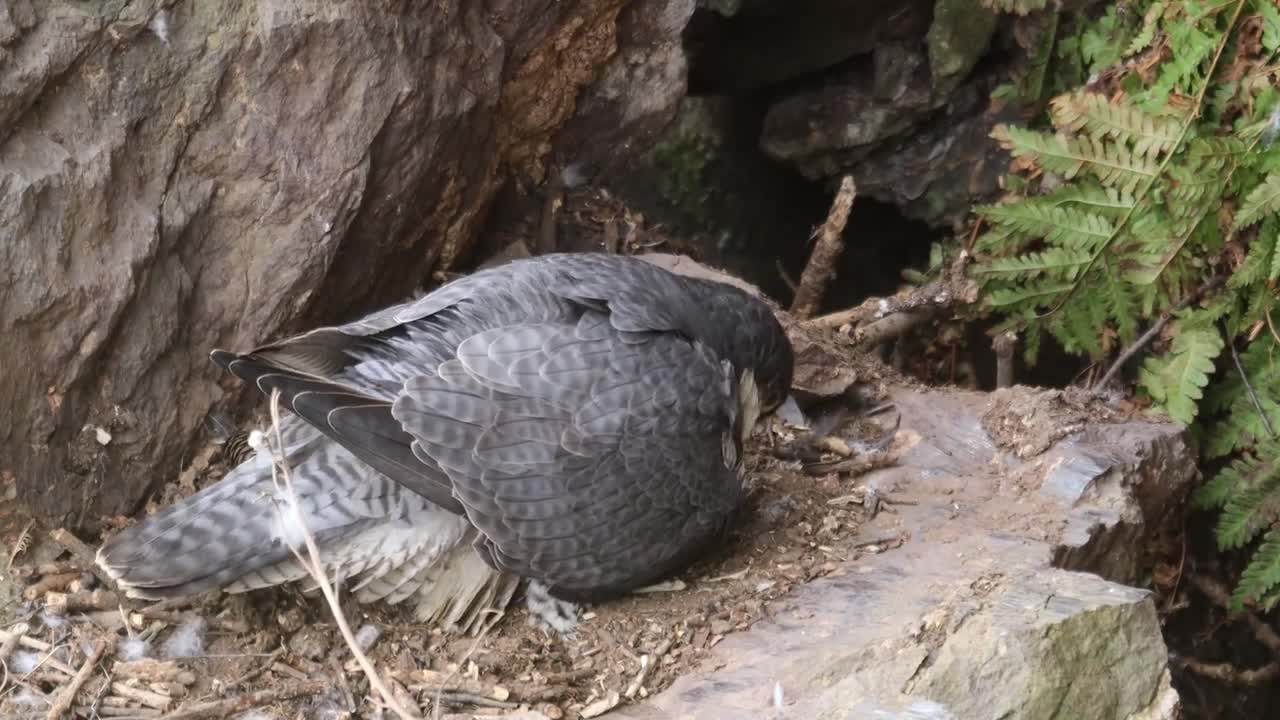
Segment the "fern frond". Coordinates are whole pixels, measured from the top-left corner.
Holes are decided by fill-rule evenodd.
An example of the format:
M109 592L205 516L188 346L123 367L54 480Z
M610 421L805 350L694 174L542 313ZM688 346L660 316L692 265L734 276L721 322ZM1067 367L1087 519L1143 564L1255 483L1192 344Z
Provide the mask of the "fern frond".
M1145 14L1142 28L1129 44L1124 53L1126 57L1135 55L1146 49L1154 41L1155 33L1165 9L1165 2L1154 2L1147 10Z
M1070 288L1072 284L1068 283L1056 283L1049 285L1034 285L995 289L987 297L987 302L994 307L1004 307L1029 304L1038 305L1048 301Z
M1065 185L1038 199L1041 204L1056 206L1075 204L1084 205L1093 210L1104 213L1108 216L1120 216L1132 209L1135 203L1133 195L1118 188L1103 187L1095 181L1088 179Z
M1268 216L1280 211L1280 173L1273 172L1269 175L1247 195L1233 222L1233 229L1238 230L1251 225Z
M1275 603L1275 598L1266 598L1275 587L1280 584L1280 527L1274 526L1265 534L1262 544L1256 550L1242 574L1231 599L1232 610L1242 610L1248 601L1260 602L1268 611Z
M1170 39L1169 44L1172 54L1169 60L1162 65L1156 81L1148 94L1151 99L1159 100L1162 104L1174 90L1189 90L1191 85L1200 78L1200 67L1214 54L1218 38L1203 31L1192 22L1172 23L1169 33Z
M979 207L978 212L998 226L1005 226L1034 237L1043 238L1055 245L1080 249L1094 249L1113 234L1113 224L1109 219L1080 209L1056 206L1034 201Z
M1257 404L1248 396L1243 380L1238 372L1230 371L1212 385L1202 404L1203 412L1214 414L1226 413L1224 418L1209 427L1202 450L1203 455L1208 458L1223 457L1234 451L1273 442L1258 408L1280 424L1280 350L1269 335L1264 333L1252 341L1239 355L1242 366L1257 394ZM1280 453L1280 446L1274 452Z
M1227 287L1233 290L1239 290L1267 279L1275 266L1275 235L1271 233L1260 233L1250 244L1245 260L1235 271L1228 280Z
M1140 316L1136 294L1133 287L1120 273L1114 272L1109 268L1105 268L1102 274L1105 278L1101 289L1107 313L1114 321L1117 333L1122 341L1127 344L1134 341L1138 333L1138 323Z
M1214 361L1225 347L1219 332L1215 330L1183 328L1175 338L1169 352L1163 356L1148 358L1140 370L1139 383L1154 400L1177 422L1188 425L1196 418L1199 401L1214 369Z
M1250 478L1258 476L1263 470L1263 461L1253 455L1242 455L1222 469L1210 480L1193 491L1190 498L1191 507L1200 510L1218 509L1224 507L1231 498L1239 494L1241 488L1246 486Z
M1055 126L1062 130L1075 133L1084 132L1099 138L1107 138L1132 143L1134 153L1139 156L1148 157L1173 150L1180 138L1180 123L1172 118L1154 116L1121 99L1112 100L1099 93L1081 90L1060 95L1051 101L1051 117Z
M1267 53L1272 54L1280 50L1280 10L1272 2L1265 0L1258 3L1257 9L1263 20L1262 46Z
M1150 157L1136 154L1121 143L1106 142L1087 135L1070 138L999 124L992 132L992 136L1016 157L1028 157L1046 170L1062 174L1068 181L1086 168L1105 185L1117 186L1131 192L1139 183L1154 179L1158 173L1158 164Z
M1241 474L1235 487L1222 508L1220 521L1216 529L1216 537L1219 548L1225 550L1237 549L1251 541L1262 531L1280 519L1280 468L1273 458L1249 466L1247 474Z
M973 267L974 274L982 276L1002 276L1009 278L1028 279L1041 276L1060 279L1072 279L1082 266L1088 264L1092 254L1084 250L1072 250L1060 248L1054 248L1045 251L1010 257L994 258Z

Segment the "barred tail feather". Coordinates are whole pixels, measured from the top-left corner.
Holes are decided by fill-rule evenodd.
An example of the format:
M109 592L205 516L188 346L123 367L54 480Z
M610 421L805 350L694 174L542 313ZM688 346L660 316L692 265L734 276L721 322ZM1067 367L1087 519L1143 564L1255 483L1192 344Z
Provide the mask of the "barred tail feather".
M315 539L328 577L345 585L361 603L413 601L418 619L438 623L447 629L473 633L487 625L488 609L504 609L515 590L516 578L492 570L473 549L474 533L465 518L443 509L368 467L345 449L291 414L281 418L281 430L292 479L306 527ZM287 495L272 479L270 458L264 454L250 457L215 484L111 537L98 552L97 563L131 597L146 599L181 597L216 589L234 593L301 581L305 591L316 586L295 558L289 545L301 546L303 535L294 515L288 512Z

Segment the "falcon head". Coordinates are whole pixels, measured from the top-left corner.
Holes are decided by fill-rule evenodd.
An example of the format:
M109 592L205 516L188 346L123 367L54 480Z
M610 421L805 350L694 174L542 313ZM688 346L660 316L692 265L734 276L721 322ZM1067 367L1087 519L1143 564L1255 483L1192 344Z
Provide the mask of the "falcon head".
M764 301L737 288L724 285L721 295L710 304L709 318L717 330L719 350L731 366L736 398L735 431L739 444L744 443L753 431L758 420L776 410L785 400L790 390L794 366L794 353L789 339L771 307Z

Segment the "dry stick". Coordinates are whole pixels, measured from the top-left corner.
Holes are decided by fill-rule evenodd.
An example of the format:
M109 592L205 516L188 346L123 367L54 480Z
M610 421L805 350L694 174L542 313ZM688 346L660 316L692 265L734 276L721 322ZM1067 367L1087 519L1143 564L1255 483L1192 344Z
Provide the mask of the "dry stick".
M0 661L5 661L17 646L24 635L30 628L27 623L20 623L5 631L0 629Z
M71 553L77 562L81 564L83 570L94 575L104 587L114 587L114 583L97 568L95 551L65 528L59 528L51 531L50 536L55 542Z
M76 695L92 673L108 648L114 644L112 641L102 640L97 643L92 653L81 666L69 683L62 691L46 715L46 720L57 720L71 708Z
M1159 319L1131 345L1120 354L1100 380L1092 385L1092 390L1098 390L1106 386L1109 382L1131 358L1152 341L1172 318L1175 312L1181 310L1202 298L1209 292L1225 282L1225 278L1215 277L1185 297L1174 306L1161 315Z
M166 714L159 720L197 720L205 718L225 717L260 706L289 700L302 696L314 695L329 689L328 683L319 681L310 681L283 688L262 690L226 699L201 703Z
M827 218L820 230L814 249L802 274L791 308L792 315L799 319L809 318L817 311L828 283L834 273L835 266L843 250L842 236L856 195L856 187L852 176L846 175L842 179Z
M1016 344L1016 335L1012 331L1001 333L994 338L992 344L997 358L996 371L996 388L1007 388L1013 385L1014 368L1013 357Z
M1223 326L1223 332L1226 337L1226 343L1237 371L1240 375L1248 396L1258 413L1270 437L1275 438L1276 433L1271 421L1258 396L1242 364L1224 321Z
M322 565L319 552L312 534L306 525L301 506L296 496L289 467L284 455L284 448L280 426L279 399L280 393L278 389L273 389L270 406L273 431L280 457L273 457L272 469L273 481L278 485L277 468L283 479L291 511L295 513L305 541L308 557L304 559L291 543L291 549L299 561L320 587L343 637L353 655L369 680L370 684L378 693L385 704L402 720L418 720L418 715L405 709L382 680L356 640Z
M1246 611L1242 615L1250 625L1257 640L1271 650L1274 654L1280 655L1280 634L1254 612ZM1189 579L1198 589L1216 605L1223 609L1230 609L1230 594L1222 584L1208 577L1196 574L1189 574Z
M1280 664L1273 662L1257 669L1239 669L1229 663L1207 663L1190 658L1177 659L1187 668L1199 675L1220 681L1224 683L1239 686L1260 686L1271 682L1280 676Z
M887 316L858 329L855 336L860 346L867 347L873 347L906 334L910 330L930 317L930 313L923 310L905 310Z

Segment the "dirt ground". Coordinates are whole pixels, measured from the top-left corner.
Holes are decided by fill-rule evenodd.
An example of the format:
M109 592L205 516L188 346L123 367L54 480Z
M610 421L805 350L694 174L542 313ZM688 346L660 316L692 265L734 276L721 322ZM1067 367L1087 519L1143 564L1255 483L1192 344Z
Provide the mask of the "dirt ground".
M892 460L893 411L875 413L850 412L816 445L806 429L777 420L757 434L747 454L749 500L728 541L678 578L675 589L645 593L588 609L572 641L550 636L530 626L519 595L496 625L478 638L451 635L413 623L409 608L345 604L345 614L362 639L376 637L367 654L406 703L444 717L503 716L534 710L549 718L595 717L617 704L637 701L666 687L676 676L701 666L709 648L768 614L770 602L814 578L846 570L861 554L881 552L901 542L898 537L868 538L858 532L866 512L857 475ZM264 714L247 718L385 718L321 598L305 596L292 586L239 595L209 594L186 604L146 605L127 601L117 609L114 595L86 612L57 611L66 596L84 597L99 588L74 557L29 565L20 553L12 572L25 586L26 598L6 627L29 667L8 668L0 695L0 717L43 717L100 640L115 644L88 673L76 702L77 717L231 717L252 707ZM212 445L147 508L150 512L219 479L225 470ZM872 360L862 367L845 366L839 377L860 383L864 411L889 372ZM801 341L798 379L802 387L808 360L828 362L841 349L824 340L815 350ZM166 657L166 645L186 633L188 644L204 645L188 657ZM153 660L124 661L133 637L149 640ZM824 393L840 386L826 365Z

